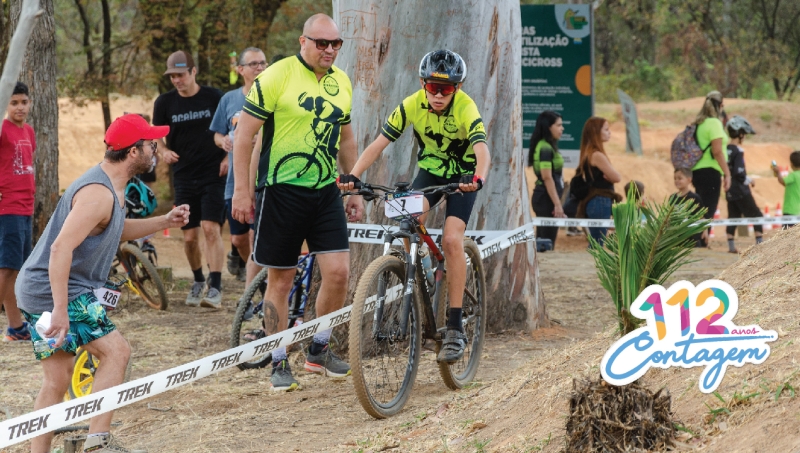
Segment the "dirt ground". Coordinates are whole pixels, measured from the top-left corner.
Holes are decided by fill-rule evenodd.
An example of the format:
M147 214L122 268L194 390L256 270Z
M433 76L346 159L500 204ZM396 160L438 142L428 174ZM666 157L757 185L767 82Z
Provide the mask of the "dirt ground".
M397 445L392 451L481 451L478 439L470 435L444 439L448 450L439 442L438 425L447 423L480 431L487 422L483 409L467 413L457 411L466 403L484 394L494 406L504 402L495 395L508 389L506 381L522 370L537 368L537 364L614 328L614 314L610 300L595 276L593 261L586 251L584 237L559 237L561 252L540 254L541 282L553 326L529 335L515 332L489 335L476 382L470 389L453 393L441 383L433 353L425 350L412 397L403 412L390 420L375 421L360 408L350 382L334 382L302 371L302 353L296 352L290 356L303 391L285 394L272 394L268 388L269 373L264 370L227 370L197 382L117 411L114 419L124 424L114 431L128 446L145 447L154 452L269 451L374 451ZM132 378L139 378L226 349L236 299L244 287L225 273L223 309L187 308L183 303L189 284L188 273L176 272L176 281L169 286L170 308L163 312L145 308L141 302L129 299L111 315L134 349ZM0 361L0 407L13 417L30 411L41 380L41 371L27 346L3 343ZM673 280L684 278L697 283L718 274L740 258L720 250L701 250L696 255L699 261L685 267ZM175 269L184 268L180 232L172 231L171 238L155 237L161 266L171 262ZM529 438L514 445L530 447L542 446L542 440ZM494 442L486 446L487 451L526 451L505 446L496 450ZM524 415L517 409L504 415L511 419ZM553 444L558 443L556 430L551 437ZM25 451L22 445L6 451Z

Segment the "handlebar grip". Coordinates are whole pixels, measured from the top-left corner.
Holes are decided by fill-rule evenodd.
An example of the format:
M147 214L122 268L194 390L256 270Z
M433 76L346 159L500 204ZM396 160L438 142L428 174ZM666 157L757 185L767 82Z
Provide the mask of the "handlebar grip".
M460 184L458 183L450 183L446 185L447 189L447 190L451 190L454 191L459 189L460 188Z

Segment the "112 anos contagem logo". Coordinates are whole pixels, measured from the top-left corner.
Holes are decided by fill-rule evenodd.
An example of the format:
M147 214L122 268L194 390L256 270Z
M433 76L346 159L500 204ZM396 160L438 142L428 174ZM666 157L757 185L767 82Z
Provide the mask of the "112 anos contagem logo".
M645 289L631 305L631 315L646 321L646 325L629 333L613 344L601 360L601 374L608 383L615 385L625 385L638 379L652 367L665 369L677 366L685 368L705 367L700 376L699 387L702 392L710 393L718 389L728 365L740 367L747 363L762 364L770 354L770 343L778 338L776 331L766 331L757 325L737 326L732 321L738 310L738 297L734 289L727 283L717 280L708 280L695 287L692 283L685 281L676 282L668 290L659 285L653 285Z

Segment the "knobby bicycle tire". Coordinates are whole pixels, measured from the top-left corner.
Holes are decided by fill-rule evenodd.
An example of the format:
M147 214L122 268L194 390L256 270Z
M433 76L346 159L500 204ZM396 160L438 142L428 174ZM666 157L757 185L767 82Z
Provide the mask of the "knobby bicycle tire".
M252 308L258 304L259 300L253 301L253 300L267 276L267 268L263 268L252 281L241 298L239 299L233 321L230 340L230 347L236 347L243 343L242 335L251 330L261 328L262 324L263 314L252 312ZM242 370L258 368L262 368L271 363L272 359L272 355L268 353L259 357L255 357L249 361L238 364L237 367ZM252 318L249 320L245 320L245 315L250 309Z
M405 338L398 336L405 282L405 264L395 256L388 255L380 257L368 265L358 282L352 306L349 337L349 355L354 385L359 402L368 414L379 419L394 415L402 409L411 394L419 363L421 331L421 306L415 291L412 301L407 333ZM377 325L377 329L373 328L378 314L377 305L371 302L385 299L382 316Z
M168 300L163 282L155 267L152 263L136 245L127 243L120 246L120 260L122 265L128 272L129 279L132 285L136 288L147 305L152 308L160 310L166 310L168 306Z
M73 370L69 386L67 392L64 396L64 401L67 401L88 395L92 393L94 375L100 363L98 358L93 356L86 350L81 347L78 350L73 363ZM127 364L123 382L129 382L132 364L132 355Z
M480 250L473 240L465 237L464 248L467 259L467 271L465 289L462 306L464 323L464 330L468 340L463 357L457 362L450 364L442 362L438 363L440 374L446 386L454 390L462 388L473 380L477 372L482 352L485 335L487 316L484 267L481 258ZM442 281L442 294L437 311L437 326L446 326L449 303L446 281ZM474 300L467 293L473 296Z

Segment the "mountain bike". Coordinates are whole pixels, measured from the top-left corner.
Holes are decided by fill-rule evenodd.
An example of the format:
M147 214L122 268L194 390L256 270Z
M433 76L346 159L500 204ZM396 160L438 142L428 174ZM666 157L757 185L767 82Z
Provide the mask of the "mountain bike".
M159 310L166 310L168 306L168 300L164 284L153 262L142 250L137 241L129 241L120 244L110 274L113 275L118 273L118 265L122 266L127 277L127 287L133 295L142 299L149 307Z
M349 336L349 356L357 398L366 412L376 418L385 418L399 412L409 398L418 369L422 339L433 341L438 355L446 330L449 303L444 255L417 217L423 212L423 194L440 194L457 197L458 183L412 190L408 183L397 183L393 188L361 182L356 192L344 193L363 195L365 200L384 200L386 216L399 222L399 229L385 233L383 255L369 264L358 281L352 307ZM485 296L485 276L479 248L471 239L465 237L464 246L467 264L467 273L463 301L463 329L469 340L462 359L454 363L438 363L440 374L446 386L452 389L462 388L473 379L477 371L484 342L487 312ZM421 263L423 245L428 248L435 279L433 286L428 284L427 270ZM404 246L392 247L396 240L402 240Z
M259 272L245 291L238 303L232 326L230 342L230 347L236 347L243 343L262 338L266 335L264 331L264 324L263 301L267 285L267 267ZM288 301L289 305L288 327L290 328L303 322L303 318L309 295L315 260L315 254L304 254L298 260L296 271ZM237 365L241 370L264 367L272 362L272 353L268 353ZM244 338L245 335L250 335L250 339Z

